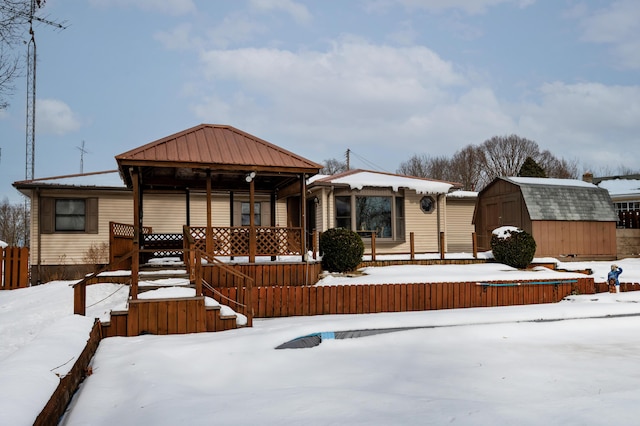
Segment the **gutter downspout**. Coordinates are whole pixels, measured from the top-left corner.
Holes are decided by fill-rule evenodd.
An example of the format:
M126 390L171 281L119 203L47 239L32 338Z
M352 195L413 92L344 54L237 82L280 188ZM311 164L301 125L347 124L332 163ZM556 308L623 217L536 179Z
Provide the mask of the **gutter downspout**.
M36 265L37 275L37 280L36 284L41 284L41 233L40 224L38 220L37 223L33 214L33 204L32 202L30 218L31 216L31 224L30 229L34 229L36 222L38 227L37 238L37 261ZM41 192L39 187L36 187L35 192L38 205L39 211L41 207Z

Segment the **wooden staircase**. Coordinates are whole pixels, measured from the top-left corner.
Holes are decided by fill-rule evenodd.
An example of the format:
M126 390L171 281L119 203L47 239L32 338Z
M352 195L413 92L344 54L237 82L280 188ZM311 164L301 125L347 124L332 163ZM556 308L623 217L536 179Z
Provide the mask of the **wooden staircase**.
M139 296L136 300L130 299L127 310L111 311L110 321L102 323L102 329L103 337L124 336L134 336L146 334L163 335L202 332L211 332L231 330L244 326L238 324L238 318L237 314L223 315L221 305L207 306L203 296L148 298L144 293L169 288L183 288L194 289L195 285L189 281L189 275L186 271L184 264L162 265L146 264L141 265L139 275L140 281L145 283L138 286ZM175 279L184 283L165 283L169 279ZM150 284L157 281L156 285Z

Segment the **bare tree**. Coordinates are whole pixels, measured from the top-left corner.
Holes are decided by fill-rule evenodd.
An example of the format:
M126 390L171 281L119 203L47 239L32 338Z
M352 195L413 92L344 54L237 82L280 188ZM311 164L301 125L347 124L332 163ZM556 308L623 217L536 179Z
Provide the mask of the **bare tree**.
M28 214L26 214L26 207L24 203L11 204L6 196L5 198L0 204L0 239L11 246L23 246L27 245L27 238L29 226L28 219Z
M427 177L428 173L428 167L429 157L424 154L421 155L415 154L406 161L402 162L396 171L396 173L401 174L408 176L423 177Z
M327 175L332 175L343 172L347 170L347 163L334 158L324 160L323 164L324 166L319 173Z
M485 185L497 177L504 176L516 176L527 157L537 159L540 151L536 142L514 135L507 136L495 136L485 141L481 146L482 157L481 161Z
M5 109L8 105L8 99L12 94L14 90L14 81L19 75L22 63L21 59L26 51L22 49L24 36L28 28L31 0L0 0L0 109ZM40 0L35 3L38 8L44 5L44 1Z
M453 181L458 182L462 184L463 189L471 191L477 191L482 181L483 174L481 164L482 166L482 153L479 147L472 145L468 145L468 146L456 152L453 157L451 163L451 170L455 173Z
M579 178L577 160L570 161L563 159L559 159L552 154L548 150L544 150L537 159L538 164L545 170L547 176L551 178L574 179Z
M479 191L497 177L502 176L517 176L528 157L543 168L546 176L554 178L578 178L578 172L577 161L569 161L557 158L548 151L541 152L536 142L514 135L507 136L495 136L487 140L479 146L469 145L455 153L451 159L444 157L431 157L425 154L415 154L408 160L402 163L396 173L412 176L422 177L460 183L465 190Z

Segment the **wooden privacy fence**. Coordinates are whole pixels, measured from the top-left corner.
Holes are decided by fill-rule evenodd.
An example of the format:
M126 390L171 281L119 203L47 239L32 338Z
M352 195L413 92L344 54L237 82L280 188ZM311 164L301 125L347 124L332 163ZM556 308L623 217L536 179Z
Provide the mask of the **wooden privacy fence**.
M437 283L381 284L334 286L254 287L251 295L254 317L264 318L332 314L358 314L390 312L423 311L427 310L536 304L557 302L571 294L595 294L594 278L581 278L577 279L520 283L506 282L485 283L473 282ZM236 298L236 288L217 288L216 290L227 297Z
M29 249L26 247L7 247L2 250L0 262L0 290L9 290L29 287Z

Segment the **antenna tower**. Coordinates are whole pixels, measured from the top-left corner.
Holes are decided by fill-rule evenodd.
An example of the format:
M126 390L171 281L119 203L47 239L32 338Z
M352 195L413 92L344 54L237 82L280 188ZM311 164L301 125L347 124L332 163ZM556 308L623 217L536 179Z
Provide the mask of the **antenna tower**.
M83 139L81 146L77 147L76 147L80 152L81 153L80 158L80 174L84 173L83 172L83 164L84 154L89 152L85 149L85 142Z
M30 27L29 32L31 37L28 43L27 54L27 89L26 112L26 153L25 180L33 180L35 172L35 136L36 102L36 48L35 33L33 29L33 21L39 22L61 29L66 29L64 25L42 18L35 16L36 9L43 7L46 0L31 0L28 19Z

